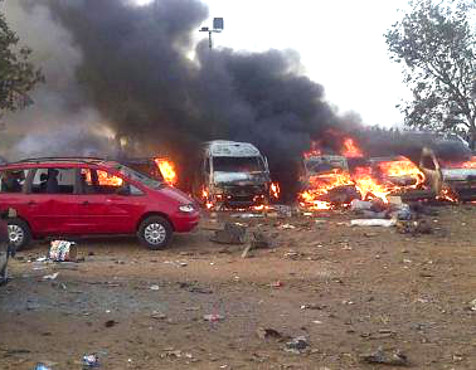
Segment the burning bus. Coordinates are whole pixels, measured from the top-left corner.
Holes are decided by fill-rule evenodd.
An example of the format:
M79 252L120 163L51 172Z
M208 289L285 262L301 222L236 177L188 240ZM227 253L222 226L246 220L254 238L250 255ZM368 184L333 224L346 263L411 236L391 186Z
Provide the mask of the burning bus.
M267 160L253 144L242 142L216 140L205 144L202 151L201 166L196 178L194 187L199 193L200 197L205 203L208 209L215 209L219 210L255 207L263 207L268 204L270 195L276 190L276 185L272 184Z

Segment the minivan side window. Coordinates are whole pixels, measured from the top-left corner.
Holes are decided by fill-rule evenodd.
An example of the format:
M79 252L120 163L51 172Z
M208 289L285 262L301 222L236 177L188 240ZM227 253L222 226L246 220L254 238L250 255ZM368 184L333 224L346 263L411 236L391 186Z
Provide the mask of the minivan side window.
M8 170L0 171L0 193L22 193L24 185L28 174L28 170L18 170Z
M93 169L86 168L82 168L80 172L80 181L82 186L82 190L83 194L113 194L117 193L118 189L124 185L124 182L122 178L115 176L105 171Z
M31 193L38 194L74 194L75 186L75 176L76 172L75 168L38 168L36 171L31 184Z

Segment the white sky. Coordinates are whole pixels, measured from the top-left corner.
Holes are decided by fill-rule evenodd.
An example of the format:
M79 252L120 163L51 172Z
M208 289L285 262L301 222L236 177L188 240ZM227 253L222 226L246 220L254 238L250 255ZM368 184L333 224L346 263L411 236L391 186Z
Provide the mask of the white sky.
M209 7L211 20L203 25L211 27L213 17L224 17L225 31L214 37L215 47L225 46L238 50L261 51L272 48L279 49L291 48L299 52L307 76L324 86L327 99L331 104L336 105L341 113L351 110L360 114L365 124L389 126L401 123L403 117L395 106L404 98L409 96L409 92L402 82L401 67L389 60L383 33L402 16L397 10L406 8L408 0L270 0L203 0ZM208 36L204 33L199 34L197 29L197 38ZM152 0L136 0L137 2L146 3Z

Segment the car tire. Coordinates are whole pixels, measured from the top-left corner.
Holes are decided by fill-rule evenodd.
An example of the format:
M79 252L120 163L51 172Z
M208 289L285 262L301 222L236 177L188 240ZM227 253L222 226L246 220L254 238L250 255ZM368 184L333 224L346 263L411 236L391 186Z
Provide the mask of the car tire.
M10 242L16 250L20 250L24 248L31 243L32 237L30 228L26 222L17 218L8 220L8 230Z
M169 221L163 217L159 216L152 216L145 219L140 225L138 231L138 237L141 243L145 246L152 250L158 250L166 248L170 241L172 237L173 233L173 229Z

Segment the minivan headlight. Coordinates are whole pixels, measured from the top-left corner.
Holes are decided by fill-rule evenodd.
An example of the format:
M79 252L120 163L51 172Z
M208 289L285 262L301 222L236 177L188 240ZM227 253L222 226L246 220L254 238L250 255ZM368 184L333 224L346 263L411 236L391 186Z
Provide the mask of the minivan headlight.
M179 210L182 212L187 213L191 213L195 211L195 207L191 204L186 204L188 205L183 205L179 206Z

